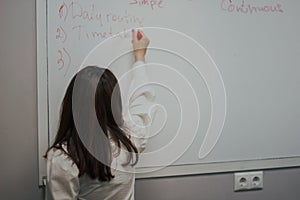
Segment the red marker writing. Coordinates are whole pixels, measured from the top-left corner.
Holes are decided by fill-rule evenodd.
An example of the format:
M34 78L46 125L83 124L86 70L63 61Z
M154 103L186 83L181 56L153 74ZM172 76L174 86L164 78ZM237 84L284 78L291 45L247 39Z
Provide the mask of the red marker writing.
M137 34L137 39L139 40L143 37L142 33L138 31Z

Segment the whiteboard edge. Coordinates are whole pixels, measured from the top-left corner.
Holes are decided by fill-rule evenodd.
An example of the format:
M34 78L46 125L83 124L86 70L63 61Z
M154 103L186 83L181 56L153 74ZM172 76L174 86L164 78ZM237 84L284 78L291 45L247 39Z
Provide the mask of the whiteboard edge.
M46 29L47 31L46 22L46 1L36 0L36 40L37 72L37 107L38 111L37 115L38 129L38 170L39 186L43 186L43 179L46 175L46 160L42 157L47 149L48 145L48 113L47 109L48 105L47 96L48 87L47 80L47 56L46 52L47 46Z
M218 173L226 173L239 171L254 170L264 170L284 168L299 167L300 165L300 157L292 157L288 158L278 158L255 160L237 161L233 161L213 163L190 164L186 165L171 165L161 169L161 167L141 167L136 169L136 179L153 178L171 177L177 176L196 175Z

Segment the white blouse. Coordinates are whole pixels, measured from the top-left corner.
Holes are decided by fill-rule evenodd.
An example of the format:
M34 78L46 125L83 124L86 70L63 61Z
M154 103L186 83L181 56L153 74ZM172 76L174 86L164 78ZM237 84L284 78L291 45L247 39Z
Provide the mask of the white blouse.
M102 182L97 179L94 180L85 175L78 177L79 171L76 165L62 150L52 149L48 152L47 161L47 184L46 195L48 200L71 200L75 199L84 200L134 200L134 185L135 181L134 166L129 165L125 166L121 164L128 160L126 152L121 150L120 154L116 157L113 158L111 166L112 172L115 177L110 182ZM155 96L154 90L146 86L134 91L148 81L145 67L143 62L139 61L133 65L132 77L129 77L119 80L122 94L123 108L123 112L125 123L131 132L132 133L131 138L140 152L144 150L147 142L148 132L147 128L141 127L147 125L151 120L153 114L150 109L152 107ZM128 85L128 87L124 89L124 85ZM126 80L131 80L126 84Z

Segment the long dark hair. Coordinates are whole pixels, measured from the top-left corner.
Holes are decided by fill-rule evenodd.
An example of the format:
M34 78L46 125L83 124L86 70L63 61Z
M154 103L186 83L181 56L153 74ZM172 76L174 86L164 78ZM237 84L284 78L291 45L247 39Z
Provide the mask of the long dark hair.
M78 72L71 80L67 89L61 106L60 121L58 131L54 142L47 151L45 157L50 149L59 149L65 152L75 163L79 170L79 177L86 173L92 180L97 178L101 181L110 181L113 177L110 166L112 159L111 142L118 146L120 150L125 148L129 153L128 161L125 165L131 164L134 165L137 163L138 159L137 149L130 139L130 136L124 124L122 113L121 95L118 80L110 70L105 68L101 68L94 66L88 66ZM74 103L73 94L75 82L81 78L80 83L83 88L82 92L91 88L95 88L94 111L97 117L97 121L105 134L99 134L107 137L97 143L101 152L102 156L100 160L96 158L94 154L88 150L87 145L82 139L78 133L74 117L77 114L71 104ZM90 129L94 127L89 124L86 126ZM64 150L63 145L66 145L67 151ZM136 156L134 161L133 157L134 152Z

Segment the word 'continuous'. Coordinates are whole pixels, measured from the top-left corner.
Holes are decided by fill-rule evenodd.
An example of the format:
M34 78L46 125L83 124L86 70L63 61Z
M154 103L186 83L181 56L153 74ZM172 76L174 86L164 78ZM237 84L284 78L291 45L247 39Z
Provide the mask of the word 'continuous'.
M247 2L246 4L245 0L240 1L226 0L222 0L221 3L221 8L224 12L225 11L232 13L234 12L243 14L247 14L264 13L275 13L275 12L279 13L283 13L284 11L282 7L282 4L278 3L272 4L273 5L268 4L260 5L254 5L253 3Z

